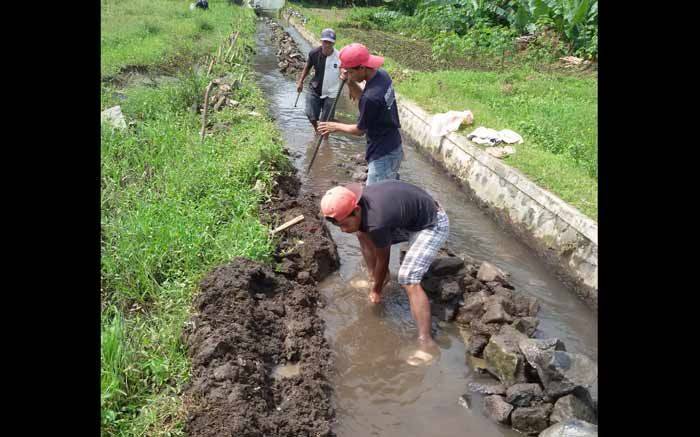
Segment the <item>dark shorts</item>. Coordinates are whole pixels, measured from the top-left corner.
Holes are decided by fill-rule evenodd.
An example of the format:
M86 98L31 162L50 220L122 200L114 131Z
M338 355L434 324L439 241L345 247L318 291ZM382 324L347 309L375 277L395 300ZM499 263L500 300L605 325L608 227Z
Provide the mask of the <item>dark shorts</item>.
M328 97L323 99L313 93L307 92L306 95L305 112L309 121L327 121L333 119L335 110L332 113L329 118L329 113L335 99ZM322 119L318 117L322 115Z

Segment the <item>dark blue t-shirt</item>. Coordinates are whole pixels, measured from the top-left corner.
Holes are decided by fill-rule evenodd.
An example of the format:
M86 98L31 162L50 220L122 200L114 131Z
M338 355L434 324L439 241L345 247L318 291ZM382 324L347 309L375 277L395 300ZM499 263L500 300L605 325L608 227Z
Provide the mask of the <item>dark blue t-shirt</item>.
M387 72L378 68L376 73L366 84L359 101L359 116L357 127L367 133L367 148L365 158L369 163L395 150L401 146L401 137L399 131L400 125L399 118L392 81Z
M367 233L377 247L383 248L399 242L407 240L408 233L417 232L436 224L438 207L432 196L423 189L414 185L399 180L384 180L365 187L358 202L361 207L361 219L360 230Z

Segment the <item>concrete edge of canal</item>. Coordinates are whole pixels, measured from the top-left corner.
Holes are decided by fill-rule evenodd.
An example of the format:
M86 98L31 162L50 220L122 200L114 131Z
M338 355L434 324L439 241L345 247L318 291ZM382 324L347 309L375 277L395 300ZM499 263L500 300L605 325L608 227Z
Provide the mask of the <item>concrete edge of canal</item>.
M462 135L454 133L441 137L430 136L430 114L406 98L396 93L402 129L418 146L451 175L456 178L478 204L500 223L515 234L549 263L556 271L564 282L570 287L595 311L598 306L598 224L553 194L536 185L520 172L508 166L481 150ZM288 21L310 45L319 46L321 42L293 17L288 17Z

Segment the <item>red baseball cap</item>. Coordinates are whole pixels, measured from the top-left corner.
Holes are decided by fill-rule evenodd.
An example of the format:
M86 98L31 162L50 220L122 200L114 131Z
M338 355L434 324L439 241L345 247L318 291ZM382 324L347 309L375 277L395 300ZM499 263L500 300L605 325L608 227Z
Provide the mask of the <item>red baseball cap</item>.
M363 191L362 185L356 183L343 186L337 186L327 191L321 201L321 211L324 216L332 218L338 221L345 219L354 209L358 203Z
M353 68L359 66L363 66L374 69L380 67L384 61L384 57L371 55L367 47L359 43L353 43L347 46L346 46L339 52L339 56L342 68Z

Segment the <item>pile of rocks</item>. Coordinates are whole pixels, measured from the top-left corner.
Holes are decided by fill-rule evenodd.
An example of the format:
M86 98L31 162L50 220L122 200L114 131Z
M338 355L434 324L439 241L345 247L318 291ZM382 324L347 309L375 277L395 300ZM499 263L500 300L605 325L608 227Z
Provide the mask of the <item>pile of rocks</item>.
M272 32L272 41L278 46L277 57L279 70L284 74L295 75L302 71L306 62L304 55L302 54L293 38L279 24L272 20L265 18Z
M516 430L528 435L555 436L575 435L581 437L597 435L597 377L597 364L585 355L567 352L564 344L557 338L544 339L532 338L537 331L539 304L536 298L515 291L508 279L509 275L488 262L478 262L468 256L459 257L443 248L421 283L431 301L431 311L442 323L454 321L459 324L467 349L467 362L476 368L482 380L469 382L468 390L484 395L484 409L487 416L499 423L512 426ZM464 394L462 403L468 405L469 394ZM400 252L403 259L406 247Z

